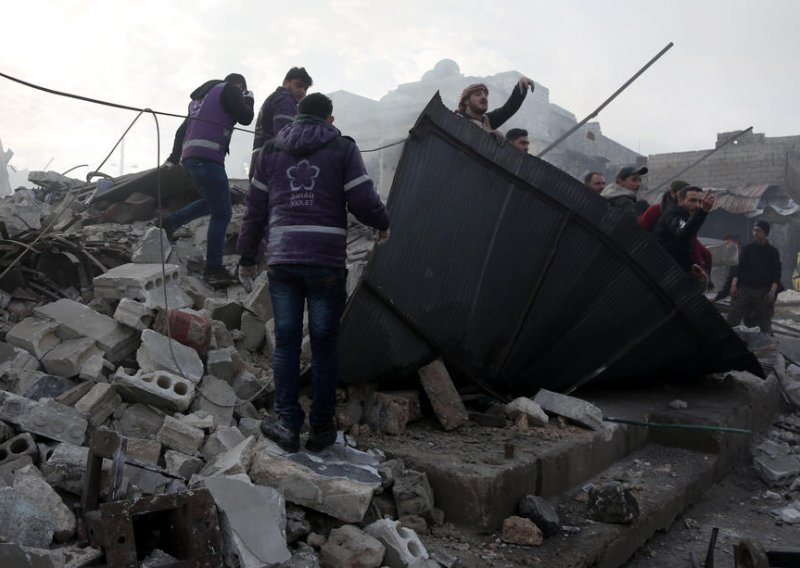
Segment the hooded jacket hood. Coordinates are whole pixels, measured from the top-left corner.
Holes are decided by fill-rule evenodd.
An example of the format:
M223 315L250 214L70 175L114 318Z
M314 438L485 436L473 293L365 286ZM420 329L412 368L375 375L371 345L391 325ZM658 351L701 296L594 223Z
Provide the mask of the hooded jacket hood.
M276 143L278 147L285 150L294 155L308 155L337 138L341 136L341 132L323 119L313 115L301 114L296 117L294 122L283 127L276 137Z
M220 80L209 80L204 83L193 91L189 97L193 100L199 100L206 96L210 89L216 85L220 83L225 82Z
M633 200L637 200L637 192L625 188L614 182L606 186L601 193L602 197L606 198L627 197Z

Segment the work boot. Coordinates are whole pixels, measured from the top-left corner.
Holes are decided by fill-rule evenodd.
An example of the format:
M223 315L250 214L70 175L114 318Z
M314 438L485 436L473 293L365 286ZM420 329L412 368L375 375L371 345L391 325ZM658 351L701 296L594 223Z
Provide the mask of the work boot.
M292 453L299 451L300 445L300 441L299 432L286 427L281 421L268 415L261 423L260 428L261 432L269 439L274 442L285 451Z
M236 284L240 281L236 277L231 274L222 266L218 267L212 268L206 268L203 275L204 280L212 287L228 287Z
M335 423L333 422L323 427L312 427L306 443L306 449L312 452L320 452L335 443L337 436L337 429Z

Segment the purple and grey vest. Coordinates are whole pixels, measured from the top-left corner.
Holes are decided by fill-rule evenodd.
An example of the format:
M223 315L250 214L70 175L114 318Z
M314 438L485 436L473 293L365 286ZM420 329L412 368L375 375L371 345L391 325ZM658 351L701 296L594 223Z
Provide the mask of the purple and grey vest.
M222 104L222 93L227 83L221 82L211 88L202 99L190 101L188 115L189 121L182 149L181 160L189 158L199 158L223 164L228 150L233 128L236 120L227 113Z

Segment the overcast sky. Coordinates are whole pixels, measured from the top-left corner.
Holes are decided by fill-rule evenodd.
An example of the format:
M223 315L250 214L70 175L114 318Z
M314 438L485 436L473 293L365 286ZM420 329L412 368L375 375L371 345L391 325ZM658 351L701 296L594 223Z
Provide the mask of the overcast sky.
M676 45L598 116L605 134L643 155L714 147L717 132L753 127L770 137L800 134L797 88L800 77L791 63L800 55L800 2L792 0L604 0L516 0L489 2L418 0L386 2L371 0L305 0L301 2L195 0L191 1L149 0L109 1L29 0L4 3L0 17L0 72L56 90L184 115L190 92L205 80L236 72L244 74L259 106L292 65L305 66L315 79L313 90L328 92L342 89L377 100L401 83L416 81L442 58L454 59L465 75L483 76L516 69L550 89L550 100L583 119L671 40ZM108 108L38 92L0 77L0 141L15 154L10 164L18 169L49 169L63 171L83 163L96 168L134 118L135 112ZM142 116L126 138L125 173L156 166L156 128L151 116ZM159 118L163 163L179 119ZM119 174L119 154L113 155L104 171ZM90 168L82 168L71 175L82 178Z

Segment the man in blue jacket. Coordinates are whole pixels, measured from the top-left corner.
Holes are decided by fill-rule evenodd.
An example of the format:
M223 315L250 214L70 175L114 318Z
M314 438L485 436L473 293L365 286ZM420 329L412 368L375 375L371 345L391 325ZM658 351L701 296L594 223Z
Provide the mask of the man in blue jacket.
M211 80L198 87L191 95L188 115L176 133L173 150L167 162L176 163L179 150L181 163L192 179L194 185L202 197L168 216L161 223L170 240L174 231L186 223L210 214L207 236L207 246L204 278L212 287L227 286L237 283L237 279L231 275L223 265L223 253L227 227L232 215L228 180L224 166L225 157L229 150L230 141L235 123L249 126L253 118L254 95L247 89L246 80L242 75L233 73L227 76L223 81Z
M281 86L268 96L262 105L257 117L251 162L249 173L249 179L254 175L255 164L258 153L265 143L273 139L282 128L292 122L297 112L297 104L305 96L307 91L313 84L312 78L303 67L293 67L287 73Z
M263 147L258 157L247 197L247 206L237 245L240 256L239 276L244 284L255 277L259 245L266 236L267 273L273 307L276 343L273 356L276 420L269 417L262 422L261 431L287 452L299 450L299 433L306 419L299 402L299 364L303 331L303 310L307 301L312 355L312 402L309 419L311 429L306 448L318 452L336 442L337 431L334 420L335 390L339 377L337 345L340 319L346 302L346 259L348 211L360 221L380 231L379 238L388 238L389 216L368 175L356 144L333 127L332 102L323 94L313 93L300 101L296 118Z

